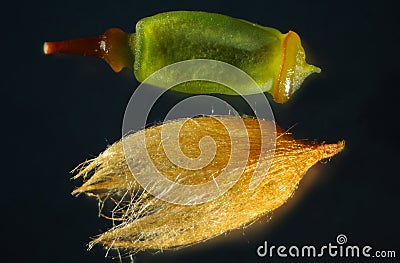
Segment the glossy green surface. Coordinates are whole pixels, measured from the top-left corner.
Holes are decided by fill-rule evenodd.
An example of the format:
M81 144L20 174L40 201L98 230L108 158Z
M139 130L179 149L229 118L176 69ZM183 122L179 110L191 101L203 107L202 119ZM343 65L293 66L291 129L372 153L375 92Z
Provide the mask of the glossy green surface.
M278 77L282 55L282 41L283 35L276 29L264 27L241 20L218 14L186 11L173 11L141 19L136 26L136 34L131 36L131 48L135 54L134 71L136 78L142 82L152 73L166 66L180 61L194 59L209 59L223 61L239 68L251 76L264 92L270 90ZM200 81L195 81L176 86L174 90L190 93L213 93L234 94L232 90L216 83ZM247 87L242 87L241 93L246 94Z

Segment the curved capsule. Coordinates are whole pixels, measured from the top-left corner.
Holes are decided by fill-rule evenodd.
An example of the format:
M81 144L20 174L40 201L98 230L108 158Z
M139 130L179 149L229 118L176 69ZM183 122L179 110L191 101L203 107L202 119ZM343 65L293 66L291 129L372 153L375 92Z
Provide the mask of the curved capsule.
M304 50L301 44L300 37L293 31L284 34L273 28L260 26L246 21L218 14L202 12L184 11L173 11L159 14L141 19L136 26L136 33L125 33L118 28L109 29L101 36L57 42L45 42L44 49L45 54L60 53L65 53L96 56L106 60L116 73L125 67L133 69L136 78L141 82L154 72L168 65L181 61L192 59L211 59L226 62L239 68L251 76L261 88L263 92L269 92L277 103L285 103L299 87L305 78L312 73L321 72L319 68L306 63ZM204 82L200 85L195 81L175 86L175 90L188 93L209 93L236 94L230 89L216 83ZM249 87L243 87L240 94L249 94Z

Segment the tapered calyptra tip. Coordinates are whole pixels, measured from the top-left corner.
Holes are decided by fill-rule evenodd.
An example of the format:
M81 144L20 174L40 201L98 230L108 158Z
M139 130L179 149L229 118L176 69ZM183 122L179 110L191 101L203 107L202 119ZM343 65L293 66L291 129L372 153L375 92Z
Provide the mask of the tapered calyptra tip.
M134 56L132 51L131 51L129 43L134 40L134 34L128 34L117 28L111 28L103 34L98 36L53 42L45 42L43 46L43 50L46 55L51 54L58 53L79 55L86 56L93 56L101 58L108 63L115 72L120 72L124 67L133 68Z
M345 145L345 141L339 141L338 143L328 144L322 144L321 143L320 148L322 155L322 159L328 158L333 156L340 152L344 149Z
M272 93L275 101L279 103L284 103L288 101L288 100L297 89L299 89L302 83L310 74L315 73L320 73L321 69L317 66L311 65L306 62L306 57L305 52L301 44L300 38L298 34L290 30L288 33L284 35L282 45L283 52L279 75L277 82L276 82Z

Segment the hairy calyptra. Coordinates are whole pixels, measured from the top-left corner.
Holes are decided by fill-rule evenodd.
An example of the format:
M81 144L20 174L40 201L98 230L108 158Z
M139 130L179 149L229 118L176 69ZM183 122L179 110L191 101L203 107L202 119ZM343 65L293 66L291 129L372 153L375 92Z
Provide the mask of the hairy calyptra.
M331 157L343 149L344 141L328 144L296 140L272 122L248 117L224 116L210 117L205 116L191 119L179 119L146 129L128 136L112 145L97 157L78 166L75 178L84 177L84 184L73 191L73 195L83 193L98 198L101 204L108 201L114 202L114 209L102 212L116 223L114 227L94 239L90 245L101 244L112 249L125 250L132 254L139 251L177 248L197 243L249 224L279 207L291 197L303 176L309 168L322 159ZM132 155L128 152L124 152L124 145L136 145L140 133L145 134L146 142L146 149L154 164L164 176L181 184L196 185L204 183L218 177L229 161L231 144L235 143L239 144L239 149L244 141L248 141L250 146L245 169L235 184L227 191L218 197L208 202L192 205L184 205L167 202L152 195L138 183L127 164L127 160L137 166L139 172L148 164L143 155ZM179 145L175 149L180 149L186 155L194 159L209 148L199 148L199 139L209 135L215 143L217 149L214 158L210 164L194 171L181 168L171 163L169 159L174 153L165 154L161 139L161 130L168 126L173 128L182 126L179 132ZM261 129L267 129L274 132L275 151L263 158L259 159L261 152L265 150L261 144ZM256 188L248 188L254 171L258 165L263 168L265 177ZM237 122L239 118L245 125L245 132L230 131L220 123ZM187 191L181 195L191 195Z
M298 34L292 31L284 34L274 28L257 25L253 23L219 14L190 11L174 11L159 14L141 19L136 25L136 33L126 33L117 28L111 28L100 36L55 42L45 42L44 47L45 54L61 53L96 56L104 59L117 72L126 67L132 69L138 81L142 82L153 73L164 67L180 61L195 59L201 59L216 60L228 63L244 71L254 79L263 92L267 92L271 94L276 102L285 103L300 86L305 78L309 75L321 71L318 67L307 64L305 60L306 56ZM187 93L203 94L214 93L237 95L235 91L217 83L198 81L194 81L174 86L174 90ZM242 95L254 93L253 87L244 86L238 91ZM216 69L209 68L210 73Z

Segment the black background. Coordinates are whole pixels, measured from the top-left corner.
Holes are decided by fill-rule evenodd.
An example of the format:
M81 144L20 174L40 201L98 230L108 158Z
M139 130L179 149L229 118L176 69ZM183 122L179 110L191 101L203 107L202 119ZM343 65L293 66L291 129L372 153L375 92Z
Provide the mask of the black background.
M2 8L1 56L3 69L1 78L2 146L1 155L2 193L2 262L114 262L104 258L105 251L98 246L87 253L86 246L91 237L111 227L108 221L97 217L97 202L84 196L76 198L69 194L79 182L71 181L69 171L79 163L98 154L121 137L122 118L126 104L138 83L130 72L115 73L103 62L96 59L70 56L44 56L42 49L43 41L52 41L100 34L110 27L118 27L133 33L135 24L140 18L169 10L200 10L221 13L279 29L283 32L291 30L298 32L308 53L308 60L322 68L322 73L309 78L287 105L271 103L278 124L287 130L290 126L295 137L330 142L346 139L346 149L339 155L314 167L305 177L294 197L268 221L263 219L249 227L205 243L176 251L153 254L145 252L135 257L138 262L275 262L280 258L262 259L256 256L256 248L266 240L272 245L310 245L321 246L335 241L338 234L346 234L349 244L370 245L375 249L396 250L399 258L399 204L399 172L400 144L398 138L399 53L397 8L394 1L227 1L140 1L72 1L19 1ZM323 262L331 260L327 256L317 260ZM372 262L383 262L375 258ZM302 261L294 258L291 262Z

